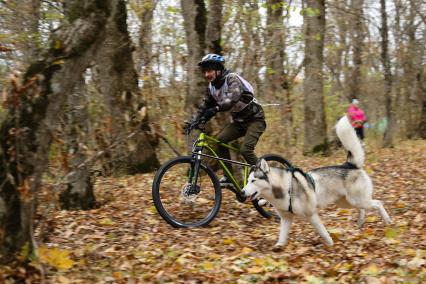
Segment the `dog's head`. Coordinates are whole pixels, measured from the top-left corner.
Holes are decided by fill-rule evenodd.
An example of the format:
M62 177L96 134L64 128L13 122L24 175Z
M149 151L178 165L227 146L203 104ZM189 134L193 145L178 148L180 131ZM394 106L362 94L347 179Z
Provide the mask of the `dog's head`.
M246 197L250 197L253 199L260 197L264 197L264 193L271 190L272 187L269 181L269 177L268 176L270 172L270 167L264 159L257 160L256 166L253 166L249 175L247 185L243 188L242 192Z

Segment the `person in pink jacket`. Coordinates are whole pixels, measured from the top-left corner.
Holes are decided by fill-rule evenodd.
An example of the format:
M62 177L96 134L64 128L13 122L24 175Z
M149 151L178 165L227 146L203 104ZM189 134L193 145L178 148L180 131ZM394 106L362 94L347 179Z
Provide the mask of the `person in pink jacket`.
M347 112L353 126L357 134L361 141L365 140L364 139L364 124L366 123L367 119L364 112L359 106L359 102L357 99L353 99L351 104L349 107Z

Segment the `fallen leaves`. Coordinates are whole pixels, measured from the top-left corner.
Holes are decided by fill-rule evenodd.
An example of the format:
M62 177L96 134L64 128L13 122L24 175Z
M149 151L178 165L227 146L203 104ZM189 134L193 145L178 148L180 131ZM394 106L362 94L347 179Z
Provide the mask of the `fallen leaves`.
M382 200L394 223L386 227L376 211L367 211L365 227L360 230L356 227L357 210L331 207L320 211L321 219L335 242L333 248L326 247L310 224L297 217L290 232L289 243L277 252L271 251L278 237L279 227L278 223L261 217L250 204L239 204L232 193L225 190L220 213L207 228L183 229L173 228L161 219L152 203L150 190L153 174L101 179L96 186L97 197L104 205L99 209L87 211L51 211L49 218L55 221L50 232L44 232L48 240L39 250L40 258L46 267L46 277L50 283L265 283L378 283L383 284L406 283L421 283L426 281L425 195L426 171L424 164L426 157L426 142L421 141L414 144L409 143L391 151L387 149L374 149L374 157L367 152L368 164L375 187L374 197ZM313 157L294 157L295 163L305 169L342 162L345 155L341 152L329 158ZM24 280L30 270L16 270L0 266L0 275L11 275L18 272Z
M70 257L70 251L69 251L65 249L60 249L55 247L51 248L49 248L45 246L42 246L38 248L37 253L40 261L53 267L54 268L61 270L67 270L71 268L72 268L75 263Z

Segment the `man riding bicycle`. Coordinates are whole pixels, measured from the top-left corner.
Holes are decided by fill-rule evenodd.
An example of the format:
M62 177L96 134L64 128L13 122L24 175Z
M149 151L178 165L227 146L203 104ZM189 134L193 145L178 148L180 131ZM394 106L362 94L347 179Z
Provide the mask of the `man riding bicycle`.
M189 130L204 124L219 112L230 111L233 121L225 126L216 137L221 141L227 143L244 136L241 148L241 154L248 163L252 165L256 164L257 158L254 152L255 147L260 137L266 128L265 118L263 109L254 97L254 93L252 85L239 75L226 69L224 65L225 61L223 56L215 54L206 54L198 64L205 78L209 83L203 102L198 108L197 112L191 121L186 124L185 129ZM227 148L219 146L218 155L226 159L230 159L230 154ZM222 186L229 186L231 183L228 177L224 176L220 181Z

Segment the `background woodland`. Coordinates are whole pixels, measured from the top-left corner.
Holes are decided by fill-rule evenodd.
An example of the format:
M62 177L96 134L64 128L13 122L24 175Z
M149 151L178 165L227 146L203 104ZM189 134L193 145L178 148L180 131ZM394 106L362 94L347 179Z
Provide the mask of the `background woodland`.
M189 118L205 92L206 85L196 64L204 54L213 52L224 55L229 69L239 73L254 85L257 98L266 110L268 128L256 149L259 153L273 150L291 160L318 154L330 155L335 149L334 123L345 112L352 98L358 99L368 118L367 145L375 149L393 148L405 140L423 141L426 137L426 3L421 0L288 0L182 0L178 1L142 0L51 0L0 0L0 89L2 93L0 111L0 261L7 264L18 255L28 257L37 249L42 221L39 210L76 209L87 210L103 206L96 194L96 185L99 179L147 173L152 173L166 160L187 151L186 137L182 133L183 121ZM211 122L209 131L215 133L228 117L223 116ZM50 202L39 198L50 191Z

